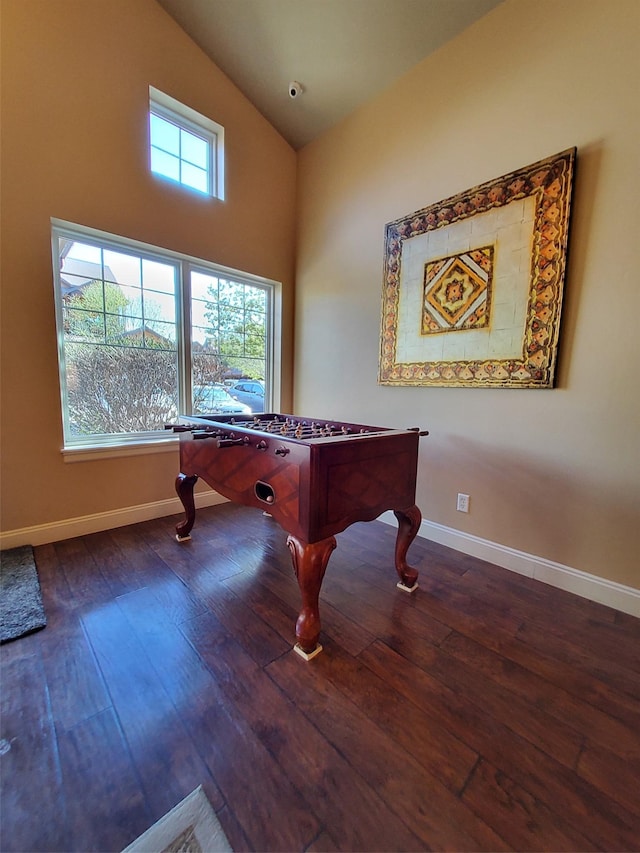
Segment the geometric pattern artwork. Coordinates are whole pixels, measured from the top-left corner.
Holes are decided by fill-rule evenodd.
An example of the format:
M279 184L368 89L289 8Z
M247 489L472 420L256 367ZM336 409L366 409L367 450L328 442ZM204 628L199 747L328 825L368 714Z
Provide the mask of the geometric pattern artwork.
M378 380L380 384L454 387L523 388L552 388L554 384L567 257L571 201L576 150L572 148L472 188L386 224L385 231L381 327Z
M490 321L491 287L494 246L488 246L478 249L425 263L424 294L422 317L422 334L433 334L442 332L487 327Z

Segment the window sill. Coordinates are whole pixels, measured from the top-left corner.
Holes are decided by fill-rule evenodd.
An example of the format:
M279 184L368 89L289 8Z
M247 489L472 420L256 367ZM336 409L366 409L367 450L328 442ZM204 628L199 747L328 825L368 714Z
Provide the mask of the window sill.
M179 440L178 434L170 437L151 441L144 441L110 446L102 445L75 447L67 447L62 449L63 458L65 463L72 463L84 461L93 461L102 459L145 455L177 451Z

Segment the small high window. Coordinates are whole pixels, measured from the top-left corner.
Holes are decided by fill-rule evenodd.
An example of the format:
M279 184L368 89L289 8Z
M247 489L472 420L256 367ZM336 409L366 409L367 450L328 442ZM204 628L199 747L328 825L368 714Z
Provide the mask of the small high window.
M224 128L220 125L151 86L149 90L149 150L151 171L157 175L180 184L185 187L220 199L224 199Z

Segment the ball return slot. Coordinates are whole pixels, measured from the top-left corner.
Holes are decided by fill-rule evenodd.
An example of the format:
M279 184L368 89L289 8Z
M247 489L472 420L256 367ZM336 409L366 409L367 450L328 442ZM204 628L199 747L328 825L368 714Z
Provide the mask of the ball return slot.
M261 481L257 481L254 488L255 494L258 499L272 505L275 500L275 496L273 488L268 484Z

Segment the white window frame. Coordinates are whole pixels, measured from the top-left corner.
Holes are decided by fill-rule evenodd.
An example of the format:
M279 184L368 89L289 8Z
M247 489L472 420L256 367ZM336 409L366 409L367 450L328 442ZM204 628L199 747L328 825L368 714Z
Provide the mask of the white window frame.
M173 447L175 440L172 433L163 430L107 435L72 436L69 423L64 348L64 321L59 256L59 237L79 241L92 241L104 248L122 252L132 252L152 260L175 264L178 271L178 281L176 291L176 308L179 410L180 414L191 414L192 403L191 350L191 272L203 272L264 289L267 295L265 363L265 410L278 411L280 406L282 287L280 282L230 268L167 249L80 225L53 218L51 224L52 252L62 420L63 424L63 453L67 461L151 452L163 449L163 445Z
M151 115L153 114L171 122L180 128L203 139L208 144L208 188L205 194L223 201L225 197L224 166L224 127L216 122L152 86L149 86L149 134L148 143L149 165L152 175L193 192L203 193L189 185L160 174L151 170L151 133L150 129Z

